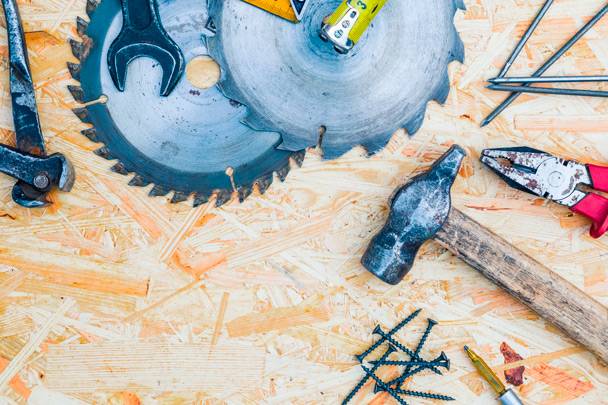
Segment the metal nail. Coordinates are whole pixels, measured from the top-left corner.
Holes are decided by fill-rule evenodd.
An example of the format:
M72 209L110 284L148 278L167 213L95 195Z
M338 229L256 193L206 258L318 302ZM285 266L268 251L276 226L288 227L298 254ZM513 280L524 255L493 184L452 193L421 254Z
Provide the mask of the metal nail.
M549 76L545 77L498 77L490 79L487 81L493 84L507 84L530 83L571 83L594 82L603 82L608 81L608 76Z
M528 28L524 35L520 40L516 47L499 73L498 77L504 77L510 69L513 64L534 32L549 9L553 3L554 0L547 0L531 24Z
M576 96L599 97L605 98L608 97L608 91L585 90L556 88L538 87L521 86L501 85L490 85L486 88L493 90L500 91L515 92L515 94L524 93L543 94Z
M608 5L605 5L588 23L583 26L573 37L532 75L532 77L539 77L541 76L574 45L578 42L578 40L588 32L608 11ZM483 127L487 125L491 122L501 113L514 101L520 96L521 92L512 93L512 94L504 101L482 122L481 126Z

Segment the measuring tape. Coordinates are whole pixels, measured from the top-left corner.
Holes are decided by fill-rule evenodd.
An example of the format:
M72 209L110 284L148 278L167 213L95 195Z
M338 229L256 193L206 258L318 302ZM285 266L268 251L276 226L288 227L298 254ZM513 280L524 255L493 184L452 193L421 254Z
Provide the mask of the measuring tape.
M290 0L242 0L255 6L289 21L294 22L298 22L299 20L293 8ZM299 1L299 4L304 2ZM291 0L293 1L297 1L299 0Z
M325 20L321 32L321 38L334 44L334 48L340 53L344 54L349 52L362 36L369 27L371 23L378 13L384 6L388 0L344 0L342 4L329 16Z

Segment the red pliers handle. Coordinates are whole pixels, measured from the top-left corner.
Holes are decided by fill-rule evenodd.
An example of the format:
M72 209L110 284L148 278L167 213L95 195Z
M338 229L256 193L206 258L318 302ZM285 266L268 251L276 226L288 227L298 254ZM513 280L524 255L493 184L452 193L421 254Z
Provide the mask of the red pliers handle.
M571 208L572 211L590 218L593 222L590 233L593 238L599 238L608 232L608 199L600 195L593 193L588 193L587 196ZM595 165L586 164L592 183L593 189L604 192L608 192L608 167L604 167Z
M482 152L481 161L491 169L511 186L523 191L552 200L557 203L568 207L574 212L590 218L593 222L590 233L592 237L598 238L608 232L608 198L598 194L588 191L584 187L599 191L608 192L608 167L580 163L573 160L566 160L542 151L526 147L487 149Z

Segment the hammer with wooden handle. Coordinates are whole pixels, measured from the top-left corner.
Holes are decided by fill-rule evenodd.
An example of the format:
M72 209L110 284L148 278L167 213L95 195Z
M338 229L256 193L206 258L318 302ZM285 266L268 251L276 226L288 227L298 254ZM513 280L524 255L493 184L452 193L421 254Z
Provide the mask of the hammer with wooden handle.
M414 178L394 194L391 202L389 218L383 229L373 239L362 260L364 267L388 284L398 284L413 266L418 251L427 240L434 239L464 261L528 306L544 318L560 328L572 338L587 348L608 364L608 309L572 284L463 213L451 207L450 191L466 153L460 146L454 146L437 161L429 171Z

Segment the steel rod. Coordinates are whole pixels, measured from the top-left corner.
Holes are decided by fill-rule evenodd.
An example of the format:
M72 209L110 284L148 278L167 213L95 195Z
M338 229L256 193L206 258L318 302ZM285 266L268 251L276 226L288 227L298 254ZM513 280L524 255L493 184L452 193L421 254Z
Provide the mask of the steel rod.
M515 61L534 32L551 6L555 0L547 0L531 24L528 28L524 35L520 40L516 47L499 73L498 77L504 77L508 72Z
M608 76L601 75L599 76L558 76L536 77L496 77L488 80L488 82L495 84L522 83L571 83L594 82L603 82L608 81Z
M584 90L574 89L552 88L540 87L520 86L498 85L491 85L486 87L493 90L502 91L515 92L515 94L526 93L546 94L578 96L599 97L608 97L608 91Z
M540 77L573 46L608 12L608 4L607 4L586 24L560 49L531 76L533 77ZM513 93L498 106L481 124L482 128L491 122L511 104L522 93L520 92Z

